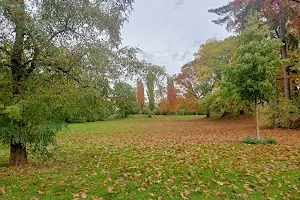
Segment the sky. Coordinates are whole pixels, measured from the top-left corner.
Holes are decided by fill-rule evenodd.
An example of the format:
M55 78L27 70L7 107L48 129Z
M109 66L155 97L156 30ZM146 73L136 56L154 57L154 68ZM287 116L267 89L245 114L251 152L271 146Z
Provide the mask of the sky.
M206 40L212 38L223 39L231 34L224 29L226 28L213 23L212 20L218 18L218 16L208 12L208 9L219 7L227 4L230 0L135 0L133 7L133 12L129 18L129 22L125 24L121 32L123 41L122 42L123 46L139 47L142 51L139 58L160 66L165 66L168 74L172 75L179 73L182 66L193 59L193 55Z

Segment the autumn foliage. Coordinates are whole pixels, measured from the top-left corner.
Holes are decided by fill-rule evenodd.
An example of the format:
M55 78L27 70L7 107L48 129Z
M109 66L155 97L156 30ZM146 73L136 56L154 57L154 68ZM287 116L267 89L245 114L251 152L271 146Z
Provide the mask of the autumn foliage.
M177 107L176 109L177 105L176 106L177 102L177 92L174 85L174 81L172 77L168 78L167 94L167 98L169 106L169 112L173 114L176 113L177 113Z
M143 108L145 104L144 86L142 81L140 80L137 81L137 86L136 90L137 100L138 108L140 115L143 111Z

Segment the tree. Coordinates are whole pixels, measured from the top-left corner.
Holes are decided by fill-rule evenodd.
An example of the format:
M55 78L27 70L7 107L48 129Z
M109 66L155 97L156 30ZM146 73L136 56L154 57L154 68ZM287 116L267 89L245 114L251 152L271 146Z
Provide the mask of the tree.
M179 92L183 94L186 98L194 98L198 100L201 98L201 84L199 81L200 73L197 73L200 71L195 69L195 65L193 61L182 66L181 71L179 74L174 77L174 80L179 89Z
M185 66L184 67L184 71L186 75L188 70L191 73L189 73L193 78L183 78L183 74L179 75L176 80L180 77L179 82L182 85L192 85L186 83L193 83L193 87L186 87L194 89L189 91L197 91L197 95L192 95L198 97L198 101L200 102L202 111L204 113L209 117L212 109L216 110L221 112L223 116L232 112L231 106L233 101L232 98L229 98L225 95L220 95L224 93L220 91L220 82L224 71L231 63L236 50L239 44L237 37L233 36L226 39L222 41L214 39L210 39L205 42L194 55L195 59ZM186 68L187 65L190 68Z
M224 73L222 81L222 86L235 92L242 100L246 100L255 105L257 125L257 137L260 138L258 116L259 114L258 103L271 100L274 96L274 80L278 72L278 66L280 62L280 58L278 51L282 44L280 41L268 39L268 28L257 20L257 15L249 17L247 26L248 28L239 36L242 43L237 51L237 55L233 63Z
M205 42L199 49L195 54L195 58L194 62L195 68L198 72L200 81L207 84L205 93L210 91L217 87L220 82L222 75L222 73L231 62L233 56L236 50L239 45L238 39L234 36L232 36L222 41L214 39L210 39Z
M158 89L158 92L161 93L162 89L162 82L166 75L164 67L159 66L150 64L151 63L146 63L144 62L145 69L144 67L144 69L146 73L144 75L144 79L146 83L147 89L147 93L149 104L149 113L150 111L149 117L154 110L155 106L155 87L159 88Z
M208 119L211 116L212 106L215 99L214 93L210 93L206 94L202 99L201 97L200 104L202 114L205 114Z
M169 103L167 99L165 98L161 99L160 100L160 101L158 105L159 106L159 110L161 115L164 114L162 115L167 115L169 112Z
M118 112L122 118L124 118L128 116L128 114L132 114L136 113L136 95L131 86L127 83L116 83L114 86L115 102L117 109L118 107Z
M195 114L200 114L200 107L199 102L198 100L194 98L190 98L179 96L178 95L176 102L176 107L178 114L184 115Z
M142 114L143 113L143 109L145 104L144 86L142 81L143 80L139 79L137 81L137 94L136 92L138 106L139 114Z
M172 77L167 77L167 98L169 105L169 112L173 114L177 112L176 105L177 107L177 93L176 89L174 85L174 81Z
M39 150L45 150L48 143L54 143L54 137L59 128L60 123L47 108L47 105L34 100L31 88L36 84L36 80L45 74L52 76L56 74L61 74L63 79L71 71L77 72L78 77L76 79L81 77L80 70L76 70L77 65L73 65L74 69L69 69L72 65L68 65L56 64L59 62L64 62L71 58L75 59L82 58L75 53L68 55L66 53L76 49L76 47L85 47L91 44L96 44L106 48L117 47L120 43L120 29L127 18L131 8L132 0L114 1L116 0L103 1L99 0L93 1L65 1L61 0L53 1L35 1L14 0L10 1L0 1L0 8L1 34L0 43L1 57L5 54L5 59L1 59L1 70L5 70L10 81L8 86L11 99L3 104L0 115L0 139L4 142L9 144L11 149L10 154L9 165L16 166L27 164L27 159L26 144L35 144ZM52 100L44 103L57 104L50 98ZM59 60L54 55L58 55L63 59ZM39 120L35 120L35 116L40 116ZM36 95L42 98L42 93ZM34 111L40 111L39 115ZM107 37L107 41L102 39Z

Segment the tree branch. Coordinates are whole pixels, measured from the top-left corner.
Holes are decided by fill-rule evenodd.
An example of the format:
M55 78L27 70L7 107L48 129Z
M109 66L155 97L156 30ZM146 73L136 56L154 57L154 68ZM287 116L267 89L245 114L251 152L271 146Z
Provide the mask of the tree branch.
M78 83L81 87L85 88L89 87L87 86L82 84L80 80L74 76L70 74L70 71L68 70L66 70L61 67L57 67L56 69L62 72Z
M64 28L60 30L55 32L52 36L50 36L48 40L44 43L39 46L36 46L34 49L34 54L32 59L27 61L24 65L30 64L30 66L27 71L28 74L30 74L34 71L35 67L35 61L36 61L38 56L42 50L48 46L54 38L58 36L58 35L67 31L71 29L67 27L69 26L68 25L69 19L67 19L65 23L65 24Z

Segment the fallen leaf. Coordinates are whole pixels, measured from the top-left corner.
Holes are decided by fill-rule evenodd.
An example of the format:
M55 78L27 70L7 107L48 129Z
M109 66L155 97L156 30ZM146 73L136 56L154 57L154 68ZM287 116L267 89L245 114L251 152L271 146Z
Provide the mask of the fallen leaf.
M6 194L5 190L5 186L3 185L0 189L1 192L4 196Z
M82 199L86 199L87 198L87 194L83 192L81 192L80 196Z
M112 186L108 188L107 191L109 193L113 193L114 186Z
M46 193L40 190L38 190L38 194L41 195L41 194L45 194Z

